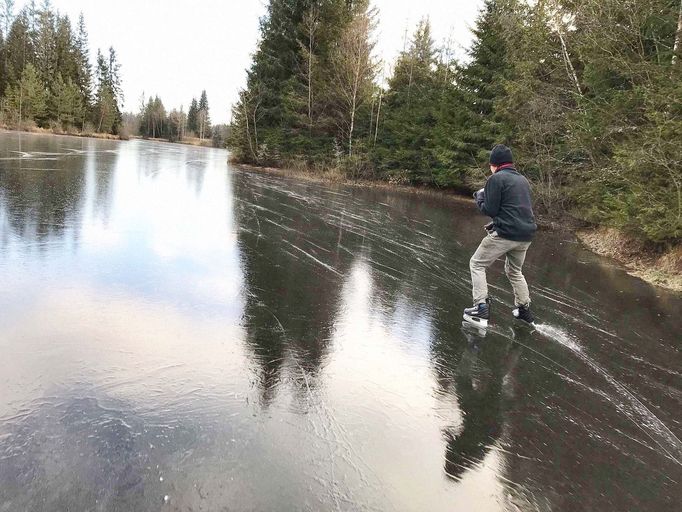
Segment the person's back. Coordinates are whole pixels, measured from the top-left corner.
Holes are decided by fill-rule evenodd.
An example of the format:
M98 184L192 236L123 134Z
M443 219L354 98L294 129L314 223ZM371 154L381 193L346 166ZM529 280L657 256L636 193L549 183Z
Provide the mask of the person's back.
M484 194L477 197L477 204L482 213L493 218L494 228L498 235L505 239L517 241L531 241L537 229L532 208L530 186L526 178L520 174L511 163L499 168L488 180L484 189Z
M496 145L490 153L490 167L493 174L487 181L484 188L474 194L477 206L483 214L492 217L493 222L486 227L488 235L484 238L470 261L474 307L464 309L464 319L486 327L490 313L488 291L485 269L502 256L506 257L505 272L513 288L515 306L513 313L514 317L533 325L534 319L530 311L530 299L528 287L522 272L525 256L537 229L533 213L530 186L527 180L514 167L511 150L503 145Z

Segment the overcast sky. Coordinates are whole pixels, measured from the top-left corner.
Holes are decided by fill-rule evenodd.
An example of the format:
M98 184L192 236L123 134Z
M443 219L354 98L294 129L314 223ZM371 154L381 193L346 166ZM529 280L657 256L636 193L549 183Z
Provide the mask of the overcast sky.
M245 72L258 39L258 18L265 13L265 0L117 0L113 2L86 0L52 0L54 7L62 13L68 14L75 26L79 12L83 12L89 34L91 57L94 61L97 48L107 49L112 44L119 55L125 100L124 111L137 111L141 95L159 95L167 109L184 105L185 111L193 95L198 97L202 89L206 89L213 123L228 122L231 105L245 82ZM406 27L411 34L418 19L428 15L433 25L434 39L439 43L451 34L461 56L471 40L470 28L474 22L482 0L372 0L379 11L378 43L377 52L389 64L403 47ZM26 2L17 0L17 9Z

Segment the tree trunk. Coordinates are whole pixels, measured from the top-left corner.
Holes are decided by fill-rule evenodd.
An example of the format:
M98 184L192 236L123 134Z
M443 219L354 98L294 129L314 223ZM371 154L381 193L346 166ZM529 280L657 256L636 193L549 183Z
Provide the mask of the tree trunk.
M313 39L312 28L309 33L309 40L308 63L308 107L309 127L309 131L312 132L312 61Z
M354 126L354 121L356 112L356 108L357 88L353 92L353 96L351 110L351 114L349 132L349 157L352 156L352 145Z
M19 128L21 131L22 118L23 98L23 85L21 81L19 81Z
M376 145L377 138L378 134L378 130L380 118L380 113L381 109L383 92L383 87L380 91L380 93L377 111L377 115L375 127L374 140L374 145Z
M256 147L258 147L258 142L257 121L257 113L258 105L257 103L254 107L253 112L254 133L254 139Z
M244 103L243 106L244 113L244 117L246 122L246 134L249 145L254 161L255 162L257 162L257 158L253 145L251 138L251 136L249 126L249 116L248 111L246 107L246 103Z
M672 65L674 66L678 60L678 54L681 50L682 38L682 0L680 2L680 8L678 16L678 22L673 49Z
M566 69L575 86L579 96L582 96L582 91L578 77L574 67L571 61L563 35L561 30L557 22L557 33L558 33L562 48L562 52L565 61Z

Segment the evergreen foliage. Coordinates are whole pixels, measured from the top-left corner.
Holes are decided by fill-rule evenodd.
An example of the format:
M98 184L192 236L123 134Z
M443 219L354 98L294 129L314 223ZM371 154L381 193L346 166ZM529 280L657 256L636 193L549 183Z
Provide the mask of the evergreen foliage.
M430 149L440 103L441 84L438 83L436 69L436 51L431 35L429 20L422 20L419 24L408 49L401 53L397 60L384 101L384 111L380 138L378 138L375 153L375 158L381 171L390 175L397 175L414 183L435 183L433 172L437 164Z
M196 118L196 128L200 139L203 139L211 134L211 127L208 102L206 92L204 89L200 96Z
M199 103L194 97L191 102L189 110L186 114L183 108L167 111L159 97L150 98L145 104L143 97L140 112L136 116L136 133L144 137L159 138L167 139L172 142L182 141L187 138L197 137L203 140L209 139L213 140L213 129L210 123L210 115L206 92L202 90Z
M113 133L117 133L122 120L122 115L119 106L120 94L120 81L119 72L120 66L117 61L114 49L110 47L107 59L98 49L95 72L96 82L96 89L94 111L94 119L97 132Z
M188 112L187 119L187 129L195 135L198 131L198 124L197 120L198 110L198 104L196 98L192 98Z
M114 50L110 47L107 58L100 54L95 72L96 89L94 98L92 88L93 70L89 60L88 36L83 15L79 16L78 24L75 31L68 16L63 16L54 9L50 0L43 0L38 8L33 0L15 14L13 0L3 0L0 6L0 104L5 122L20 125L25 122L61 130L84 129L89 120L98 131L116 133L121 123L120 103L122 99L119 64ZM30 90L36 99L35 108L30 103L25 103L23 94Z
M170 124L166 116L166 111L161 99L157 96L153 98L150 97L140 115L140 121L139 134L145 137L160 138L168 136L169 128Z
M371 60L373 17L366 1L327 0L272 0L268 5L267 13L261 21L261 39L247 76L247 86L240 94L239 102L233 108L233 128L230 132L230 143L237 158L254 163L282 165L295 160L309 164L347 161L341 156L353 153L353 146L359 135L368 136L368 104L375 70ZM352 62L360 66L357 81L353 80Z
M45 120L47 109L47 102L48 92L37 71L33 65L29 63L24 69L20 79L13 85L8 88L6 95L6 111L11 119L20 125L26 121L39 123Z
M235 160L263 165L302 165L311 169L335 167L351 176L374 176L387 180L474 190L486 178L488 150L499 141L513 146L518 165L532 182L538 210L551 214L570 214L599 224L617 227L656 244L678 242L682 236L682 39L681 0L485 0L473 31L474 39L464 62L454 62L449 45L437 46L432 39L428 20L421 20L407 48L399 55L387 84L377 83L372 51L373 14L365 1L329 0L270 0L260 27L261 38L233 113L228 143Z

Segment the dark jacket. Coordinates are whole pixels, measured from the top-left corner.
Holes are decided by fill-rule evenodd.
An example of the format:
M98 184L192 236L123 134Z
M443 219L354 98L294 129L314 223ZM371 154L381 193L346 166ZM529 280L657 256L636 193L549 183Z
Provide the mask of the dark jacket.
M537 229L532 209L530 186L527 180L512 167L506 167L495 172L487 181L483 192L476 195L476 203L482 213L493 218L494 229L500 237L515 241L531 241Z

